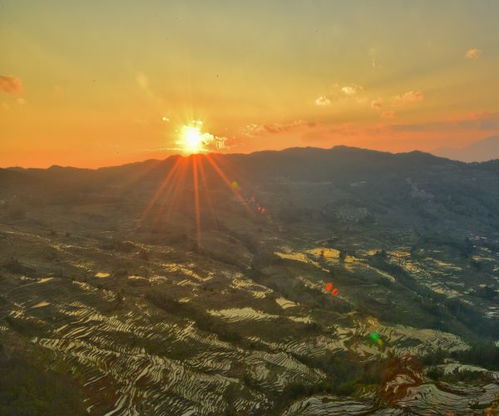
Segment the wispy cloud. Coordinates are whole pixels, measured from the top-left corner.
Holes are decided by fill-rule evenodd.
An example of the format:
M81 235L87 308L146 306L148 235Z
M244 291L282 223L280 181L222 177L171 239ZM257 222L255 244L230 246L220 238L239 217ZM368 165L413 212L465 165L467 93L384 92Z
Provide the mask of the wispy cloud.
M344 95L348 96L352 96L356 95L362 91L363 91L363 87L359 85L353 84L349 85L348 85L341 87L341 91Z
M391 110L386 110L388 111L382 111L380 114L380 116L381 118L390 119L396 118L396 114L395 112Z
M6 76L2 75L1 77L0 75L0 90L6 93L11 94L17 94L22 92L23 88L22 82L19 78L12 76Z
M424 94L420 91L414 90L412 90L407 92L400 95L395 96L392 102L396 105L401 105L422 101L424 98Z
M155 93L151 87L149 77L145 74L141 72L136 74L136 80L137 84L152 101L156 102L156 105L162 109L165 107L165 103L162 97Z
M467 50L465 54L465 58L470 60L474 60L479 58L483 51L477 48L472 48L468 50Z
M334 84L329 90L326 94L322 95L315 99L315 106L327 106L331 105L335 101L349 99L353 99L360 104L364 104L368 99L361 93L365 90L362 86L355 84L339 85L341 84Z
M424 98L424 93L418 90L411 90L406 92L392 97L385 100L381 98L374 99L370 101L370 107L378 112L380 117L386 119L391 119L396 118L397 115L395 111L401 107L406 105L422 101Z
M327 106L331 105L331 100L326 96L320 96L315 100L315 104L318 106Z
M290 122L284 123L258 124L249 124L244 127L242 133L244 135L250 137L258 136L266 134L276 134L291 131L300 128L308 126L309 127L313 127L314 123L303 120L295 120Z
M375 109L376 110L381 110L383 106L383 102L382 99L379 98L377 99L372 100L370 104L371 108Z
M315 100L315 105L320 106L330 106L334 101L347 100L362 106L367 106L379 113L380 118L387 119L396 118L398 110L402 107L416 103L424 100L424 93L420 90L410 90L394 96L382 97L372 97L361 85L353 84L334 84L328 94L320 96Z

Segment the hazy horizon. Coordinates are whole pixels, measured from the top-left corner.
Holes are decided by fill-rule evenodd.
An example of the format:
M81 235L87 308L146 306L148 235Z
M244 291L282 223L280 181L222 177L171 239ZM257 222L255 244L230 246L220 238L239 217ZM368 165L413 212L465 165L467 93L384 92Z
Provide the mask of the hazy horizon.
M164 161L170 158L180 157L187 158L192 156L217 155L231 156L232 155L250 155L261 152L278 152L296 149L307 149L330 150L343 147L364 151L368 151L392 154L392 155L405 154L416 152L420 152L437 157L459 162L469 163L478 162L484 162L499 159L499 155L481 160L464 160L457 157L463 149L457 149L453 148L441 149L441 153L437 153L415 149L404 151L392 151L366 148L341 144L338 144L331 147L303 146L297 146L285 147L281 149L264 149L245 152L212 152L197 154L182 154L181 152L162 155L138 160L124 161L120 163L97 166L84 166L57 164L49 164L45 166L24 166L18 165L4 166L0 166L0 169L48 169L54 167L84 169L97 170L97 169L117 167L127 165L139 164L151 161ZM444 151L449 152L446 155Z

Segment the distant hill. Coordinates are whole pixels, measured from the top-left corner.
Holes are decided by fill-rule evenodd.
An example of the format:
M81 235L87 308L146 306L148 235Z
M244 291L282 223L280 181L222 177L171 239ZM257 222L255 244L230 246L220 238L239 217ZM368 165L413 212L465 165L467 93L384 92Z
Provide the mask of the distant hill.
M499 136L492 136L474 143L462 148L440 148L433 152L436 155L455 160L458 160L468 162L481 162L495 159L499 159Z
M437 165L445 167L464 168L464 164L427 153L416 151L404 153L392 153L345 146L336 146L330 149L309 147L301 148L290 148L278 151L261 151L248 154L211 154L212 159L223 165L227 164L238 171L239 175L254 177L287 177L294 180L328 180L333 174L337 178L342 177L352 179L370 174L381 175L407 172L415 172ZM105 179L122 181L129 176L139 176L144 179L162 178L180 156L171 156L163 160L150 160L122 165L95 169L53 166L47 169L24 169L19 167L0 169L0 174L21 177L33 177L46 180L56 180L66 182L93 179L103 180Z
M119 166L96 169L82 169L59 167L44 169L0 169L0 199L9 201L16 195L28 205L43 203L75 204L109 200L122 201L120 207L133 202L137 208L146 204L165 180L178 161L196 158L203 167L203 187L212 192L227 192L227 184L236 181L246 199L259 194L269 208L283 217L310 221L312 213L321 221L363 211L370 213L365 217L374 218L373 227L381 229L387 225L409 229L427 228L448 232L464 233L499 230L499 219L496 214L499 203L499 166L496 162L468 163L446 159L418 151L398 154L341 146L329 149L309 148L292 148L280 151L265 151L248 154L217 154L185 157L171 156L164 160L152 160ZM180 210L185 213L192 209L193 168L189 164L178 164L183 166L169 181L177 183L176 194L183 195ZM226 196L213 196L217 204L227 200ZM219 171L213 167L214 163L219 166Z

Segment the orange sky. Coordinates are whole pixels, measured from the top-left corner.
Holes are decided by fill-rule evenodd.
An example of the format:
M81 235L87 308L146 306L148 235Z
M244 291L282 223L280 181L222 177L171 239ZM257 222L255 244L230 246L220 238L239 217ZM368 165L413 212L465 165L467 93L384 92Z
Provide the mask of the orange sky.
M307 2L294 0L238 1L124 1L86 2L9 0L2 2L0 17L0 166L46 167L54 164L93 167L167 156L178 151L179 132L183 125L202 119L202 130L225 143L224 152L244 152L300 146L329 147L340 144L392 151L433 150L442 147L458 147L499 133L499 84L496 77L499 72L499 1L479 0L346 2L330 0Z

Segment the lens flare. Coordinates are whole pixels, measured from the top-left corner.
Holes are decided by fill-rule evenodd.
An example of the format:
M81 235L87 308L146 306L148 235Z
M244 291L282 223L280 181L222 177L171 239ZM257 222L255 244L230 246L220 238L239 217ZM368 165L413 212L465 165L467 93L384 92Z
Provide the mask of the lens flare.
M180 128L179 137L177 144L182 152L187 155L203 153L215 150L221 150L224 146L225 138L216 136L208 132L203 132L203 122L199 120L196 120L184 125Z

